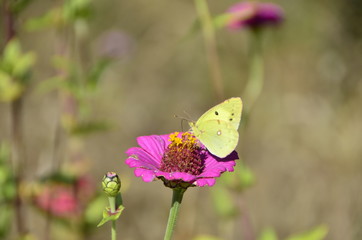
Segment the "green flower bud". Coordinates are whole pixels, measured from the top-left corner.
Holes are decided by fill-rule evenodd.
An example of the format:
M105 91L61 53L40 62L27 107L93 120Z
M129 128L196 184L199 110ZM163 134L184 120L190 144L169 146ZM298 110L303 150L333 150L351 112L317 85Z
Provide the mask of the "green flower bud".
M116 197L121 187L121 182L118 176L115 172L107 172L104 176L102 182L103 191L110 197Z

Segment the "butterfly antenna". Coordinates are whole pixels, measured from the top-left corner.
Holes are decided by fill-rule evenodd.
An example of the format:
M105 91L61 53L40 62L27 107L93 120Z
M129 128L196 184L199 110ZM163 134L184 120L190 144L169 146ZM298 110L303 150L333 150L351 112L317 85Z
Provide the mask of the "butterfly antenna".
M190 122L191 121L187 118L181 117L177 115L174 115L175 118L177 118L181 119L181 124L180 122L181 126L181 130L184 131L184 127L183 129L184 123L183 125L184 121Z
M191 119L191 118L190 114L188 112L184 111L184 113L187 117L188 118L183 118L188 121L193 121L189 119Z

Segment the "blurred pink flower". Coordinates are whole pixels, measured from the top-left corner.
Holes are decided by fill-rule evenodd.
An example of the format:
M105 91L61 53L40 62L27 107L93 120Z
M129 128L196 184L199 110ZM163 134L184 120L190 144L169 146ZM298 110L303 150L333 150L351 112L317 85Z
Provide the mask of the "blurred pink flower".
M225 158L221 159L209 153L205 147L189 132L180 133L176 132L165 135L138 136L137 141L140 147L134 147L127 150L128 159L126 161L130 168L135 168L134 172L136 177L142 177L143 181L149 182L157 178L161 179L167 187L181 187L186 188L190 186L213 186L216 180L215 178L220 176L223 172L227 171L231 172L234 171L235 161L239 157L235 151Z
M60 217L68 217L75 216L80 214L80 210L77 202L78 202L74 194L68 186L60 185L50 185L45 187L41 193L35 198L35 202L38 207L43 210L50 213L55 216Z
M275 4L271 3L246 2L241 2L234 5L229 8L228 11L231 15L231 17L227 24L230 29L234 29L236 30L241 29L245 27L256 28L262 27L268 25L276 25L282 22L284 14L282 8Z
M83 202L86 202L94 196L96 192L96 185L93 180L89 175L84 175L82 176L77 178L75 182L75 188L77 193L77 197Z
M90 201L95 194L95 187L88 177L83 176L78 178L73 181L55 180L51 179L42 184L38 185L40 186L39 190L35 193L34 198L34 202L37 207L46 212L47 212L56 217L65 218L80 217L88 201Z

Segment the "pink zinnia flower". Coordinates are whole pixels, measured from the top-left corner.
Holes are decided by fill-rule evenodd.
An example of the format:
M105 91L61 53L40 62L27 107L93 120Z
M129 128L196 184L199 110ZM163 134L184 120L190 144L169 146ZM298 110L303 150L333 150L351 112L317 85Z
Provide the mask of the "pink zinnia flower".
M267 25L275 25L280 23L283 19L283 10L278 5L270 3L246 2L242 2L234 5L230 7L228 11L231 15L231 17L227 25L231 29L240 29L245 27L256 28L261 27Z
M130 167L135 168L134 172L136 177L142 177L143 181L150 182L157 178L163 180L165 185L172 188L178 187L185 188L192 186L213 186L215 183L215 178L220 176L223 172L227 171L231 172L234 171L235 161L239 157L235 151L225 158L221 159L209 153L205 147L189 132L180 133L176 132L165 135L138 136L137 141L140 147L134 147L127 150L128 159L125 161Z

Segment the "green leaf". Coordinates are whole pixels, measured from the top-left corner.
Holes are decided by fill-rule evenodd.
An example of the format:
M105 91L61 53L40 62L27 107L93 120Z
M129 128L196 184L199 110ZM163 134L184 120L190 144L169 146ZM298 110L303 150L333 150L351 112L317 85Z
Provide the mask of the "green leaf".
M90 17L92 10L90 5L91 1L89 0L69 0L71 1L66 1L64 5L63 6L63 13L64 19L68 22L74 22L77 20L82 19L86 19Z
M258 238L258 240L278 240L278 238L275 232L272 228L267 228L266 230L265 228Z
M7 72L11 72L11 71L13 67L19 59L21 55L21 47L19 42L17 39L13 39L9 41L5 47L3 54L2 65L2 69Z
M110 61L106 60L102 60L98 62L97 63L92 69L88 77L88 81L87 83L89 88L94 89L96 88L103 73L106 70L110 63Z
M110 208L108 206L103 212L103 218L99 224L98 223L97 227L103 226L102 225L109 221L115 221L119 218L122 213L124 209L125 208L121 205L116 211L116 212L111 214L110 212Z
M6 237L9 233L9 230L11 230L11 221L13 213L13 211L12 207L11 207L6 204L1 204L0 207L0 213L1 211L0 218L0 239L9 239Z
M116 197L116 207L118 208L123 205L123 200L120 192L119 192Z
M21 78L30 71L31 67L34 65L35 61L36 58L35 53L31 52L28 53L23 55L19 57L17 62L16 63L13 68L13 76Z
M29 19L25 24L25 29L28 31L32 31L41 30L49 28L60 27L64 24L64 20L61 13L62 13L62 9L60 8L53 8L43 15L42 16Z
M0 101L9 102L10 102L16 99L20 96L23 91L23 86L20 84L14 81L7 73L0 71Z
M20 42L16 39L11 39L13 40L9 41L4 50L3 57L0 64L0 70L7 73L14 81L18 81L24 83L28 79L30 71L35 61L35 53L31 52L23 54L21 48Z
M3 187L2 185L3 189L2 189L4 196L2 196L6 199L10 201L11 200L15 199L16 193L16 189L15 182L14 184L15 179L10 179L13 181L8 181Z
M328 227L325 225L320 225L311 230L310 231L298 234L295 234L287 238L287 240L324 240L327 235L328 231Z

